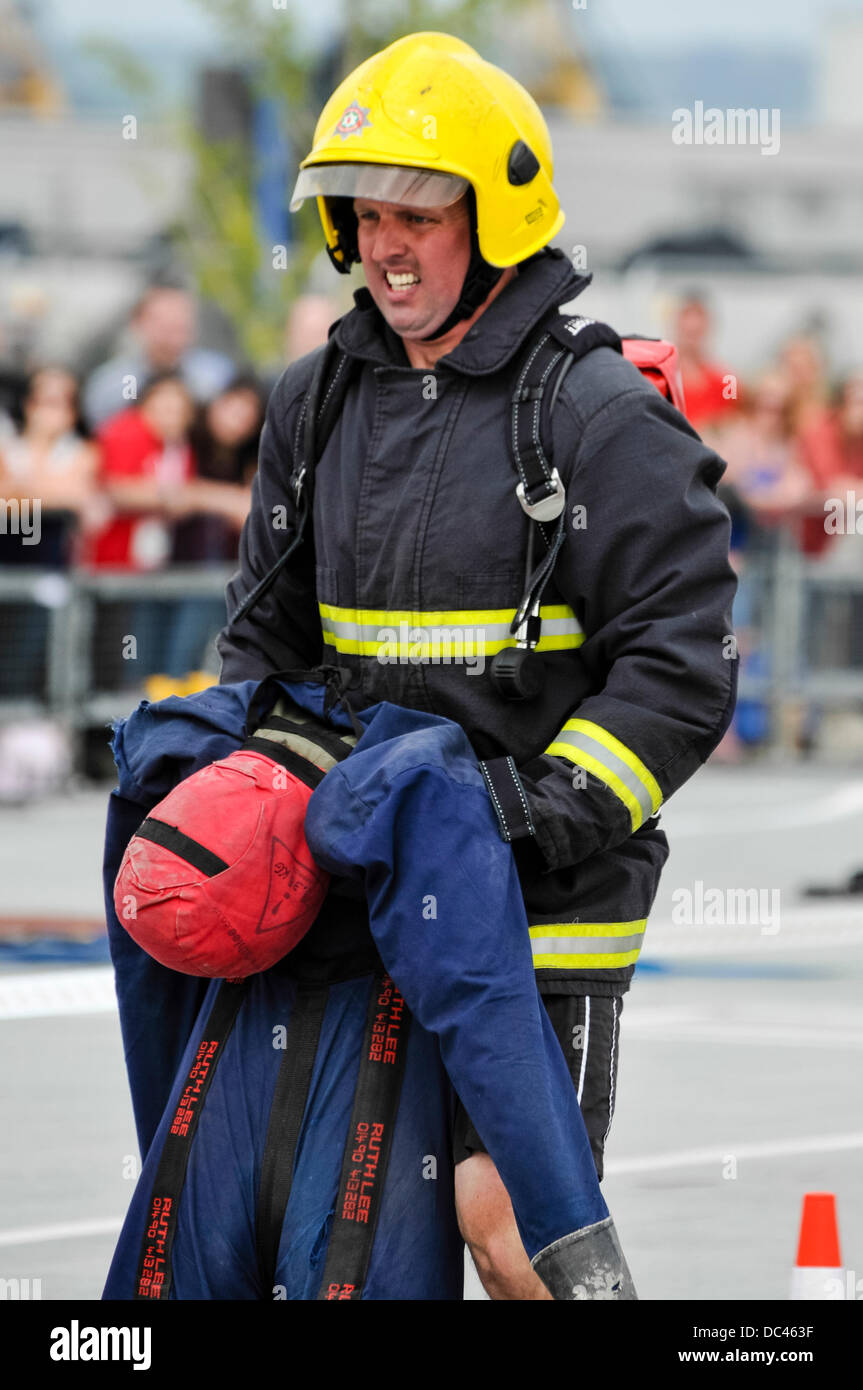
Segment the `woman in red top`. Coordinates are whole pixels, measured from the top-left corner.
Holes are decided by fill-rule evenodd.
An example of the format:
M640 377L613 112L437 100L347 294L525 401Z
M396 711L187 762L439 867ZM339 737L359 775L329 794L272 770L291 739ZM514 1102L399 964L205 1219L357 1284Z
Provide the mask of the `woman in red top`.
M99 433L102 455L100 482L115 513L90 544L87 562L94 567L149 572L180 560L200 557L188 554L188 525L207 517L221 519L239 532L249 501L248 487L200 477L191 439L197 408L183 381L176 373L162 373L148 381L137 404L108 420ZM186 677L200 661L205 641L199 634L213 626L206 613L207 599L142 600L131 606L112 603L99 627L98 685L139 683L144 677L163 672L175 680ZM224 601L216 600L219 616L213 632L224 622Z
M183 381L174 373L162 373L147 381L136 404L110 418L97 433L102 455L98 481L111 515L99 531L92 535L85 552L85 564L102 570L151 571L163 567L170 559L174 520L185 513L188 502L186 491L193 477L194 465L188 435L196 407ZM142 685L146 676L163 668L165 635L171 624L172 606L164 601L107 599L100 607L94 630L92 665L94 685L99 691Z
M731 418L738 404L739 389L736 376L724 366L710 359L709 344L712 327L710 312L704 300L698 294L687 294L678 306L673 331L673 338L678 350L688 420L709 443L713 444L715 432Z
M165 564L170 557L173 521L189 511L191 500L186 486L194 478L194 462L188 438L196 407L183 381L174 374L160 374L145 385L138 404L110 418L98 433L102 452L100 482L115 514L92 540L88 554L89 564L136 570L155 569Z

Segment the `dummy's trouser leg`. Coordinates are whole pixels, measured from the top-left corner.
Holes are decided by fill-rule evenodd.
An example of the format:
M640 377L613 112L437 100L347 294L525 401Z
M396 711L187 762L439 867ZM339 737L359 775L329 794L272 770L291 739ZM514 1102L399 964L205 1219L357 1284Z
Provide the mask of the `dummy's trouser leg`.
M438 1038L447 1071L506 1187L528 1257L537 1259L537 1273L557 1297L574 1298L571 1287L584 1287L584 1297L633 1297L631 1278L611 1269L616 1237L598 1182L584 1123L560 1047L536 988L526 914L510 846L501 841L488 795L463 731L438 719L423 727L424 715L382 706L354 753L330 773L312 795L305 832L315 858L332 873L348 874L362 867L373 935L381 956L421 1026ZM595 1257L602 1293L584 1278L584 1261Z
M343 1151L337 1197L317 1299L355 1301L363 1297L380 1212L404 1074L410 1017L400 993L382 967L370 982L363 1040L350 1120ZM142 1301L165 1300L173 1295L172 1255L189 1157L203 1110L227 1041L250 985L222 983L201 1031L162 1148L145 1213L132 1297ZM328 985L299 985L285 1041L285 1052L275 1087L261 1170L256 1212L255 1241L261 1288L269 1292L276 1279L276 1265L314 1063L329 993Z
M387 974L379 970L371 984L359 1070L321 1285L318 1300L355 1301L361 1299L373 1247L402 1085L410 1018L402 997ZM273 1285L280 1238L291 1187L292 1171L326 997L320 989L299 993L286 1042L286 1052L275 1091L263 1163L255 1232L263 1287Z

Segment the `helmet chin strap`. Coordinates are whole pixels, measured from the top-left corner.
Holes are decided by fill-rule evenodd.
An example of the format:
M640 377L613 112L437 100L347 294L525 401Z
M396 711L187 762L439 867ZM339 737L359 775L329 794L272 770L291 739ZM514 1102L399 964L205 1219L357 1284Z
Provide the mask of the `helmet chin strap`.
M503 274L503 268L492 266L481 255L478 239L475 196L472 187L467 192L471 242L471 256L458 302L442 324L418 341L427 342L442 338L458 323L471 317L481 305Z

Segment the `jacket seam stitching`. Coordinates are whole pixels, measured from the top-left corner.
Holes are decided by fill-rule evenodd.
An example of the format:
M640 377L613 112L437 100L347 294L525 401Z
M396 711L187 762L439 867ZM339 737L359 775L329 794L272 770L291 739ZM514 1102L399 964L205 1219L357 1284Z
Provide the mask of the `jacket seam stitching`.
M428 481L427 489L418 521L414 552L416 583L415 595L421 612L422 595L420 591L423 557L425 553L434 502L449 455L453 435L467 398L469 387L465 382L460 391L456 389L448 418L444 425L443 437L435 457L435 468ZM417 667L419 678L418 683L422 690L428 711L436 713L436 705L428 684L425 667L421 664Z
M574 463L577 466L584 443L584 437L590 426L596 422L603 413L618 405L624 399L628 397L643 397L643 393L639 387L633 386L620 391L612 398L599 407L585 419L580 414L567 399L562 391L560 397L565 408L581 431L581 437L575 452Z

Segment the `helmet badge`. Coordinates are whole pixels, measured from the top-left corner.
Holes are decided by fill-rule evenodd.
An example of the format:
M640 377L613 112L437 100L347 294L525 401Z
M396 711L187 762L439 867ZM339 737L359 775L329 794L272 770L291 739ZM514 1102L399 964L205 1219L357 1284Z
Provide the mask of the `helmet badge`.
M339 134L344 140L351 135L361 133L364 128L372 124L369 118L369 108L361 106L355 99L346 107L334 129L334 134Z

